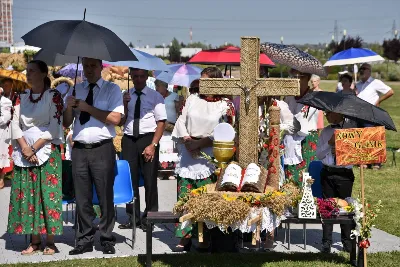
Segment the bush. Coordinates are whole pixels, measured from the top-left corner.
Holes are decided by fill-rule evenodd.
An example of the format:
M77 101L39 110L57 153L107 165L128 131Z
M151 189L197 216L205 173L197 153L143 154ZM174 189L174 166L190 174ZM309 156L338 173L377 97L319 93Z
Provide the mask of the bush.
M372 70L374 74L371 76L379 78L383 80L394 81L400 81L400 65L393 62L386 63L385 61L385 63L372 65Z

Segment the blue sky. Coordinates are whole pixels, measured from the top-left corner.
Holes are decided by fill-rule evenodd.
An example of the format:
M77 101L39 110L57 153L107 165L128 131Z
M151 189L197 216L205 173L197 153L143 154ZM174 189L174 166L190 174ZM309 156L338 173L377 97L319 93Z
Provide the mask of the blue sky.
M384 38L390 38L394 19L400 27L400 0L274 0L156 0L14 0L13 16L14 20L14 42L22 41L20 37L35 27L50 20L67 19L82 19L84 8L87 8L86 20L99 24L112 30L125 42L141 46L148 45L152 46L163 43L168 44L174 36L180 41L188 44L190 27L193 29L193 41L199 41L214 45L219 45L229 42L236 44L240 44L240 36L258 36L262 41L279 42L282 35L285 43L323 43L330 42L334 26L334 20L338 21L339 31L346 29L348 35L359 35L366 41L370 42L377 41L382 42Z

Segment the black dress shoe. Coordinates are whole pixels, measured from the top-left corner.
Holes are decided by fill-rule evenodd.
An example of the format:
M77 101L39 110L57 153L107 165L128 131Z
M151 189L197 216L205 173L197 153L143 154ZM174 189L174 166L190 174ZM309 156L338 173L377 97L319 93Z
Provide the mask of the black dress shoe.
M329 242L323 242L321 252L324 253L331 253L331 243Z
M115 249L113 245L109 243L105 243L103 247L103 254L115 254Z
M118 228L121 229L132 229L133 227L133 226L131 222L127 222L127 223L119 225ZM139 222L137 222L136 225L137 228L139 228L143 225Z
M93 245L91 244L89 245L79 245L70 251L69 250L69 255L77 255L82 254L88 252L92 252L93 250Z

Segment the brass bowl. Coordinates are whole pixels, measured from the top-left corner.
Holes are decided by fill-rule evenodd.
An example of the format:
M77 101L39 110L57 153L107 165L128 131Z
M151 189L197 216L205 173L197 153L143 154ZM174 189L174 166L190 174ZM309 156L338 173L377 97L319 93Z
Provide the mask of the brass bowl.
M229 148L225 148L213 147L213 152L214 156L217 160L219 162L229 162L234 155L234 151L233 147Z

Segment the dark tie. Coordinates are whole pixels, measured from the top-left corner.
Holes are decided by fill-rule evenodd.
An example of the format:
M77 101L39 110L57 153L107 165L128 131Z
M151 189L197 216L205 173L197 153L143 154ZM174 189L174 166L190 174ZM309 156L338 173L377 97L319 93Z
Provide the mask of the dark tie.
M139 135L139 129L140 113L141 101L140 97L142 94L143 93L139 91L135 91L136 96L137 94L137 99L135 105L134 115L133 128L133 137L137 138Z
M87 97L85 101L87 104L92 106L93 104L93 88L97 85L94 83L90 83L89 86L89 91ZM81 124L82 125L86 123L90 120L90 114L87 112L81 112L79 119L79 120Z

